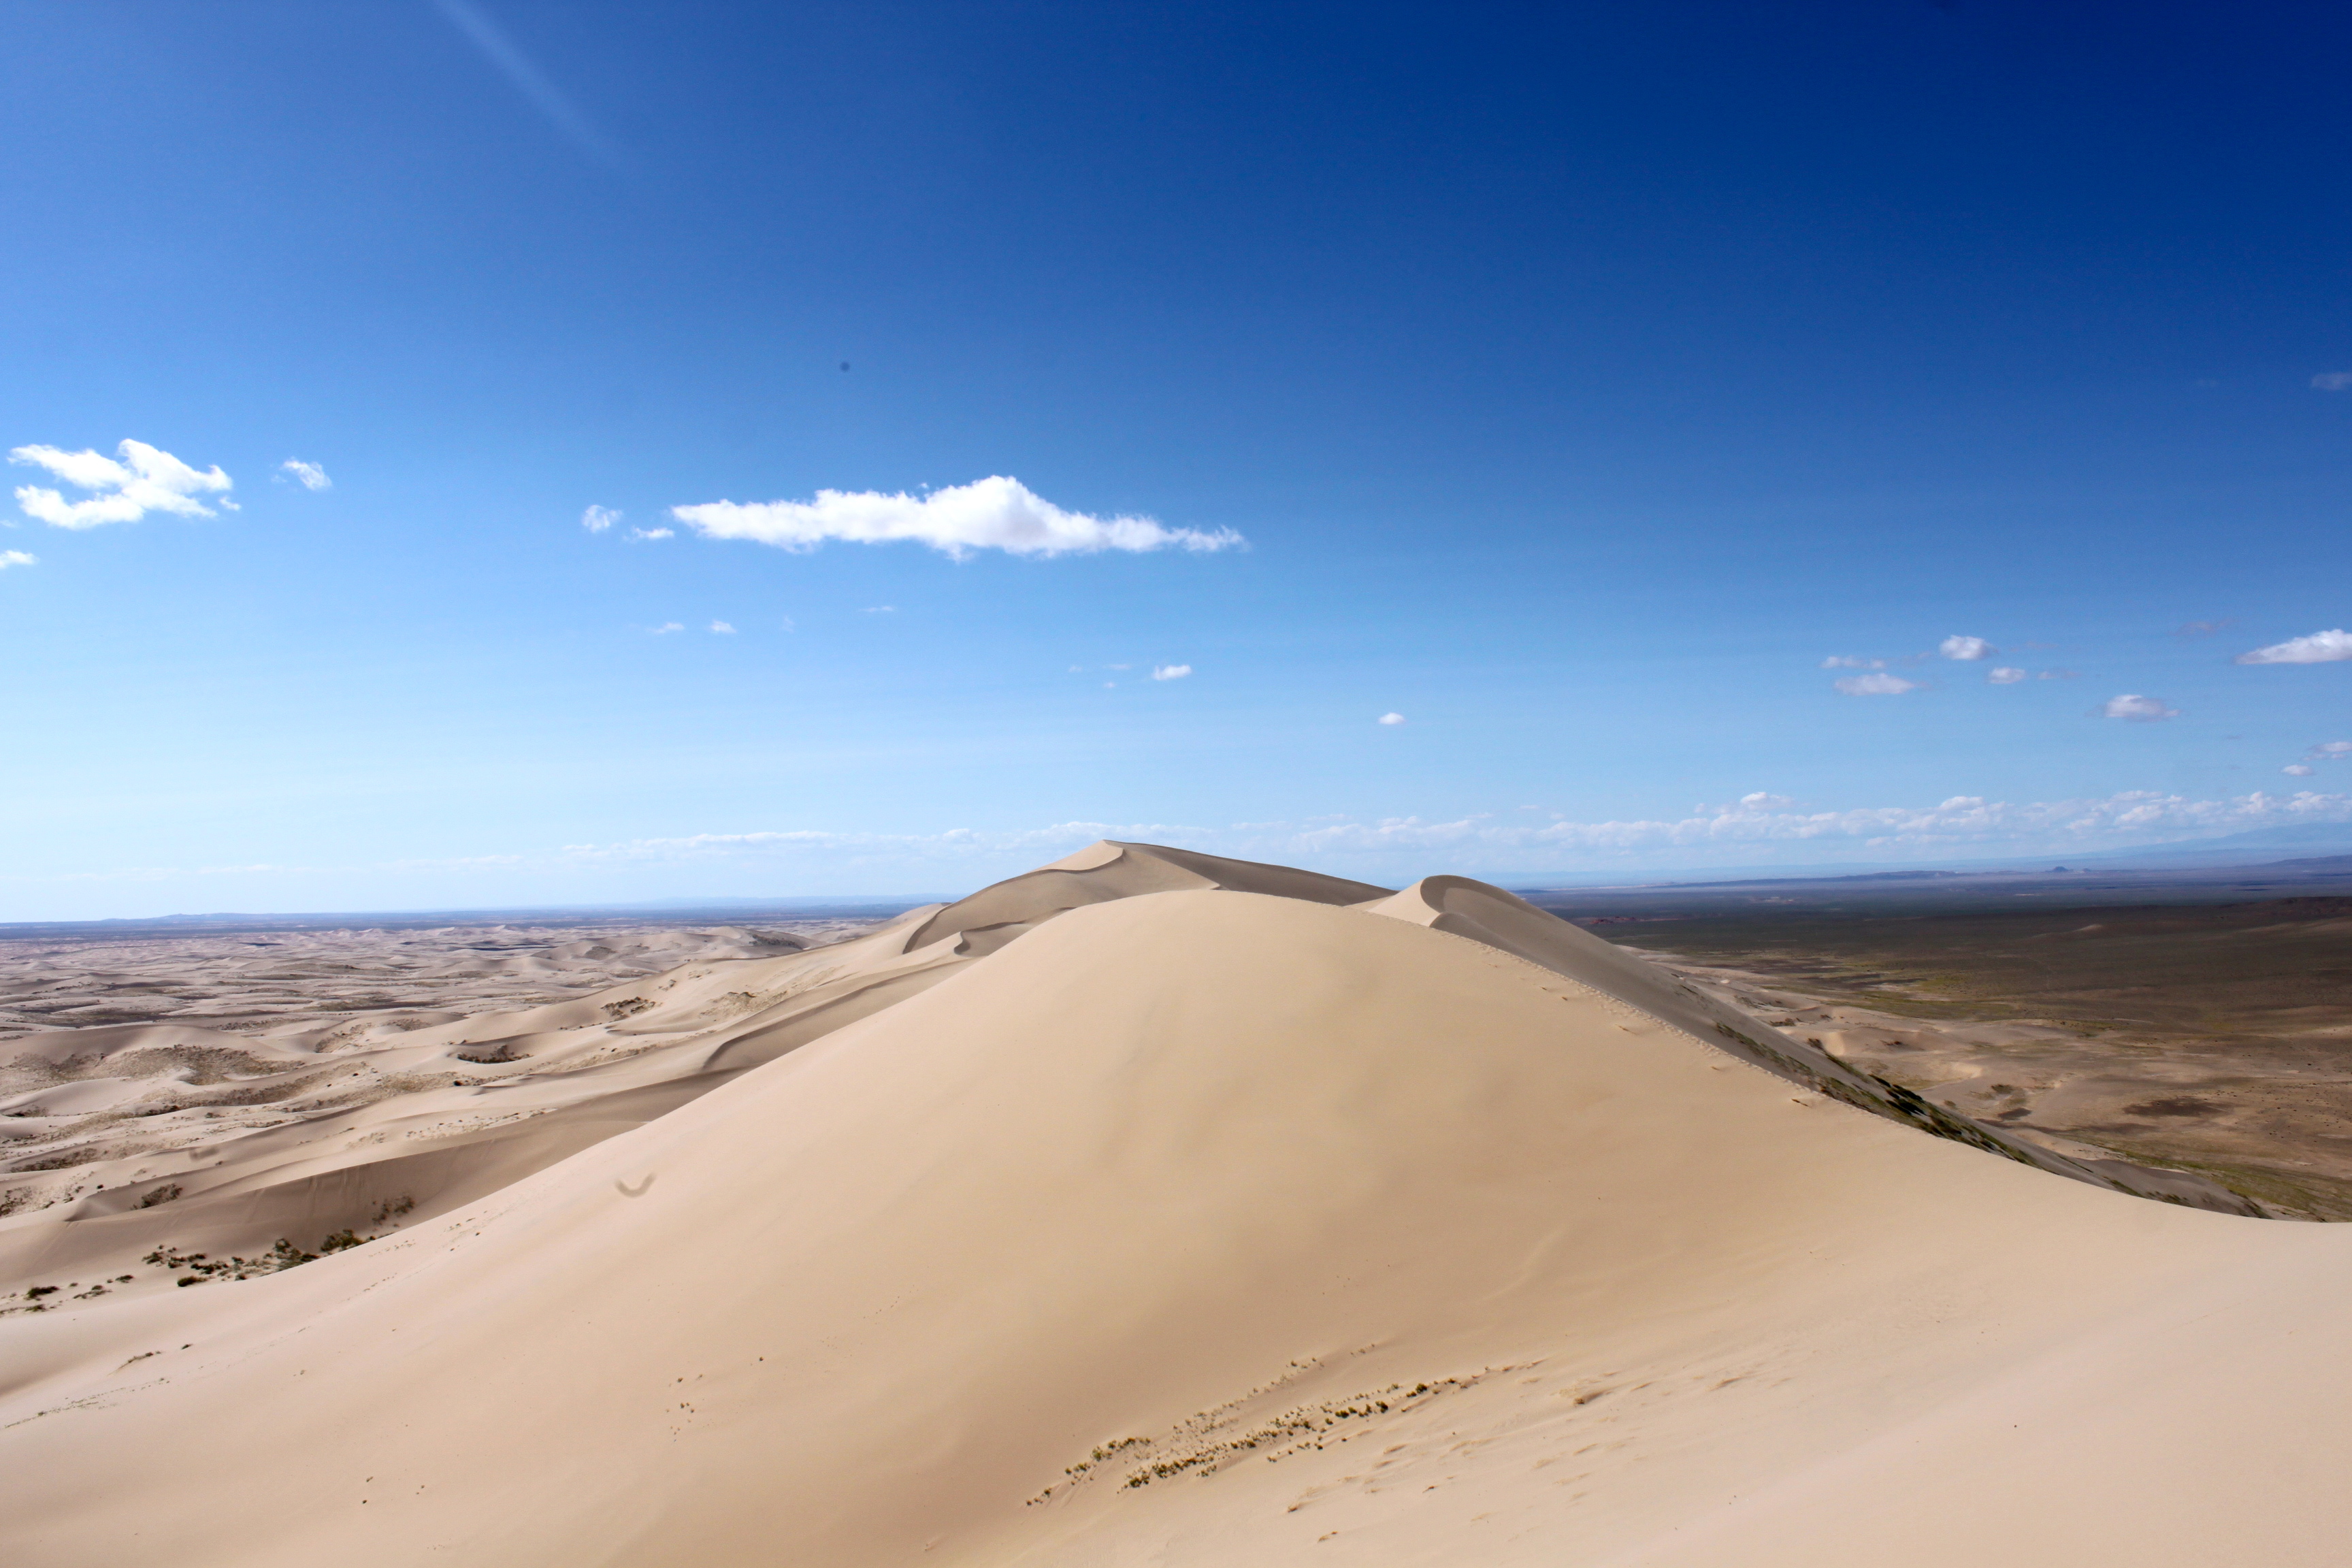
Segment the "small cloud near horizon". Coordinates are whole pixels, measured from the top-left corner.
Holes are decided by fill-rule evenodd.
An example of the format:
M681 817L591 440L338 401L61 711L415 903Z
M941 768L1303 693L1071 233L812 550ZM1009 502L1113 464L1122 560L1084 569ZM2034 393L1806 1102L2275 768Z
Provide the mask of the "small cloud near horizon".
M2109 700L2100 710L2104 717L2138 721L2157 721L2179 716L2179 710L2169 707L2160 700L2140 694L2121 694Z
M617 509L611 509L596 504L591 504L584 509L580 519L581 527L593 533L603 533L623 519L625 514Z
M2237 655L2234 662L2240 665L2305 664L2352 659L2352 633L2339 628L2324 630Z
M1194 671L1189 664L1156 665L1151 672L1151 679L1156 681L1172 680L1188 677Z
M280 483L290 479L310 491L322 491L332 488L332 482L321 465L295 458L289 458L280 464L277 478Z
M1384 726L1396 726L1404 724L1407 721L1401 712L1390 711L1379 717L1376 722Z
M912 540L961 561L977 550L993 549L1017 555L1052 556L1116 551L1142 553L1172 547L1196 552L1222 551L1246 542L1232 529L1170 528L1148 517L1121 514L1106 518L1058 508L1009 476L994 476L924 493L819 490L812 500L751 503L722 501L671 507L670 515L705 538L749 540L797 552L812 552L828 541L876 544Z
M1904 694L1918 689L1920 684L1889 673L1873 673L1868 675L1843 678L1833 682L1835 690L1849 696L1889 696Z
M119 461L89 448L76 453L37 444L11 449L11 463L45 468L60 481L93 494L69 502L57 489L27 485L16 489L15 496L26 515L55 526L79 531L111 522L137 521L152 510L194 517L212 517L217 514L196 498L200 495L217 495L220 506L234 511L236 503L226 498L234 482L218 466L201 472L168 452L132 439L124 439L117 447Z
M1964 661L1981 660L2000 651L1985 638L1969 636L1953 635L1944 638L1938 646L1938 653L1947 659Z

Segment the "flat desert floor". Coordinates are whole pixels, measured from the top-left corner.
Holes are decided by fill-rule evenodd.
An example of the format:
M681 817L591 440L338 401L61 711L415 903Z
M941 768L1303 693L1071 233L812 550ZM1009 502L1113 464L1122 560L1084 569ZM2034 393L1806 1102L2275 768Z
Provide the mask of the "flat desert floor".
M2056 1147L2198 1173L2284 1214L2313 1219L2352 1220L2352 896L2317 895L2225 903L2185 902L1844 916L1717 914L1600 928L1846 1060L1957 1110Z

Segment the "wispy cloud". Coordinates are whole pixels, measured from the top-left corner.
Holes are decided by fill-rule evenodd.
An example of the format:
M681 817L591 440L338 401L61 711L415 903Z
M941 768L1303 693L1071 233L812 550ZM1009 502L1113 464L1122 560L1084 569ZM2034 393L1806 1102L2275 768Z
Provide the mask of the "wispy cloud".
M442 13L555 129L605 168L615 173L625 172L628 161L618 148L600 132L473 0L433 0Z
M1376 721L1382 726L1396 726L1404 724L1407 721L1401 712L1390 711L1380 716Z
M631 542L655 542L674 538L674 531L666 527L661 527L649 530L632 528L624 538Z
M282 482L290 479L310 491L322 491L332 488L332 482L321 465L295 458L289 458L280 464L277 478Z
M0 570L15 567L29 566L37 563L38 558L29 552L15 550L0 551Z
M2324 630L2238 655L2233 662L2241 665L2304 664L2352 659L2352 634L2339 628Z
M2217 620L2203 620L2188 622L2176 628L2173 635L2186 639L2213 635L2235 624L2233 618L2223 618Z
M2311 385L2315 388L2325 391L2342 391L2352 387L2352 372L2318 373L2312 377Z
M1880 658L1867 658L1852 656L1832 656L1823 659L1820 668L1824 668L1883 669L1887 668L1887 661Z
M2169 707L2161 700L2140 694L2124 694L2109 699L2100 710L2106 718L2139 721L2162 721L2179 716L2179 710Z
M861 613L871 615L897 614L897 606L888 605L882 605L864 607Z
M966 829L898 836L788 829L566 846L562 856L582 859L698 859L747 855L903 855L924 860L959 860L1003 854L1055 854L1098 837L1174 843L1217 853L1310 865L1395 854L1420 867L1435 854L1465 866L1560 868L1566 856L1605 858L1650 852L1803 846L1812 852L1869 850L1938 851L1970 847L2086 847L2172 840L2305 823L2352 823L2352 795L2301 792L2202 799L2153 791L2130 791L2096 798L2012 803L1969 795L1952 795L1932 805L1806 811L1784 796L1759 790L1725 805L1702 805L1685 817L1531 823L1486 815L1437 822L1409 816L1370 820L1349 817L1209 826L1075 822L1005 832Z
M885 889L884 878L916 877L939 891L1002 876L1100 838L1173 844L1213 853L1403 879L1442 867L1489 877L1535 876L1585 868L1684 867L1846 856L1895 862L1995 851L2042 854L2179 842L2274 826L2352 823L2352 795L2299 790L2213 799L2137 790L2095 798L2015 803L1955 795L1933 805L1805 810L1785 796L1759 790L1726 805L1700 805L1685 816L1530 823L1514 814L1430 820L1412 816L1367 819L1346 816L1223 825L1069 821L1029 828L947 830L895 835L807 829L735 831L579 844L538 852L382 863L375 869L478 867L488 870L573 870L618 865L739 865L772 876L815 871ZM280 867L143 868L39 878L0 869L0 881L14 883L116 879L162 880L186 876L315 869Z
M2283 767L2282 772L2289 776L2305 777L2311 776L2315 771L2312 766L2301 763L2293 763Z
M2030 672L2026 669L2015 667L1996 667L1987 673L1988 683L2004 685L2022 682L2030 679Z
M593 533L603 533L623 519L624 513L619 510L591 503L584 509L579 520L583 528Z
M216 514L195 498L201 495L221 495L221 505L235 510L235 503L225 499L233 482L218 466L201 472L171 454L137 440L126 439L118 447L119 461L90 450L72 452L40 445L15 447L9 454L12 464L42 468L65 483L93 494L68 503L58 489L31 486L17 487L15 496L26 516L60 527L79 531L110 522L135 521L152 511L208 518Z
M1836 690L1848 696L1888 696L1904 694L1918 689L1919 683L1888 673L1882 672L1839 679L1832 683Z
M1242 536L1228 528L1211 531L1167 527L1150 518L1122 515L1106 518L1065 510L1034 494L1014 479L998 476L922 494L819 490L813 501L718 502L672 507L671 515L707 538L749 540L799 552L812 552L828 540L865 543L918 541L959 560L980 549L998 549L1013 554L1051 556L1113 550L1138 552L1176 548L1195 552L1221 550L1242 544Z
M651 635L658 636L682 632L685 628L682 623L671 621L649 628Z
M732 625L722 620L712 620L707 628L711 634L727 635L735 635L736 629Z
M2313 745L2306 753L2308 757L2318 760L2336 761L2352 759L2352 742L2337 741Z
M1151 671L1151 679L1162 681L1183 679L1194 672L1189 664L1156 665Z
M1938 646L1938 653L1947 659L1964 661L1980 660L2000 652L1988 640L1978 637L1955 635L1945 637Z

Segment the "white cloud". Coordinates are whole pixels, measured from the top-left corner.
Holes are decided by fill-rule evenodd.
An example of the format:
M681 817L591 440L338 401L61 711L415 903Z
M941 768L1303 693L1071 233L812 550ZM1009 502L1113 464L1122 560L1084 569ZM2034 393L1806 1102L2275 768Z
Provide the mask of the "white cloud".
M1990 683L2005 685L2021 682L2029 679L2029 670L2015 667L1996 667L1988 672L1987 679Z
M2000 651L1982 637L1956 635L1945 637L1938 646L1938 652L1948 659L1965 661L1980 660Z
M864 607L861 613L872 615L897 613L897 606L888 605Z
M2312 378L2311 384L2314 388L2327 391L2341 391L2352 387L2352 373L2338 372L2315 374Z
M685 629L683 624L672 621L649 628L652 635L657 636L681 632Z
M2240 665L2303 664L2352 659L2352 634L2339 628L2320 631L2242 654L2233 661Z
M0 569L37 564L37 558L32 554L20 551L7 550L0 552Z
M1155 666L1151 672L1151 679L1155 680L1171 680L1189 677L1193 671L1189 664Z
M216 514L195 498L201 494L225 494L233 487L230 478L217 467L200 472L172 455L140 441L126 439L118 447L120 462L91 450L70 452L42 445L16 447L8 454L13 463L43 468L66 483L94 494L68 503L57 489L30 486L19 487L14 494L26 514L52 525L79 530L118 521L136 521L152 510L206 518ZM220 504L236 510L226 499Z
M2293 776L2303 777L2311 776L2315 771L2312 766L2301 763L2288 764L2281 770L2284 773Z
M722 620L715 620L709 624L708 631L714 634L735 635L736 629L732 625Z
M1150 552L1170 547L1212 552L1244 543L1242 536L1229 529L1208 531L1166 527L1150 518L1120 515L1106 519L1058 508L1009 477L996 476L919 495L905 493L818 491L814 500L741 504L727 501L673 507L670 514L707 538L749 540L805 553L830 539L871 544L912 539L961 560L976 549L993 548L1022 555L1055 555L1105 551Z
M642 541L651 542L669 539L674 537L674 531L665 527L647 530L632 528L625 538L632 542Z
M2306 755L2318 760L2343 760L2352 757L2352 742L2338 741L2317 744L2309 749Z
M290 458L280 464L278 476L282 483L289 477L311 491L321 491L332 488L332 482L321 465Z
M622 519L625 513L615 509L609 509L601 505L592 504L584 509L580 519L581 525L591 533L603 533Z
M1843 656L1835 656L1824 658L1820 668L1826 668L1885 669L1887 662L1883 659L1867 659L1857 657Z
M2143 721L2161 721L2179 716L2179 710L2168 707L2160 700L2138 694L2122 694L2109 700L2101 710L2106 718Z
M1406 721L1404 716L1398 712L1392 711L1382 714L1377 721L1379 724L1386 726L1403 725Z
M1863 676L1842 678L1832 683L1837 691L1851 696L1898 695L1918 689L1918 683L1888 673L1874 673Z

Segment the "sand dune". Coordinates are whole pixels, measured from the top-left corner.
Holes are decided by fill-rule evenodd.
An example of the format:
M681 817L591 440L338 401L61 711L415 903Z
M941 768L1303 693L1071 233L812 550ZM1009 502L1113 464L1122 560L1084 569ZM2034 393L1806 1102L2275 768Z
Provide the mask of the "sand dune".
M2352 1513L2336 1479L2352 1451L2337 1300L2352 1282L2352 1231L2210 1212L2237 1200L2129 1167L2079 1166L1900 1095L1495 889L1445 877L1398 892L1143 847L1108 845L855 941L788 957L692 963L658 983L464 1026L484 1079L246 1133L145 1209L146 1178L0 1221L10 1268L134 1276L110 1297L0 1320L0 1531L25 1564L561 1563L2335 1563ZM204 1234L266 1236L282 1211L317 1226L399 1190L416 1199L377 1239L263 1278L163 1286L190 1270L109 1261ZM455 1024L371 1044L376 1072L446 1070ZM458 1132L381 1157L393 1134L508 1113L545 1131Z

